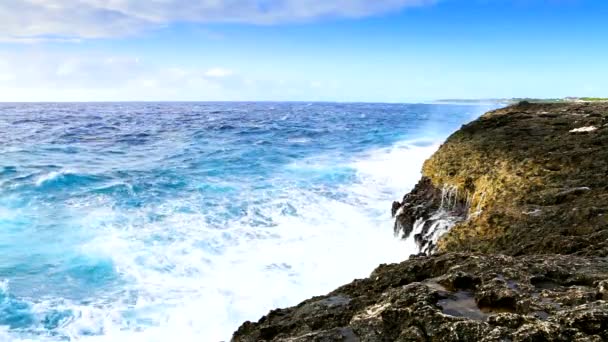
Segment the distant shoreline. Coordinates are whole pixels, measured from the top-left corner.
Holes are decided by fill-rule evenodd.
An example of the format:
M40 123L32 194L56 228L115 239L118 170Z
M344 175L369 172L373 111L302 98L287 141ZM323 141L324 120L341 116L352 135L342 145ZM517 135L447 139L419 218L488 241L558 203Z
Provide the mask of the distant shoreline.
M566 97L564 98L501 98L479 99L439 99L434 102L438 104L499 104L510 105L525 101L532 103L579 103L602 102L608 102L608 98L600 97Z

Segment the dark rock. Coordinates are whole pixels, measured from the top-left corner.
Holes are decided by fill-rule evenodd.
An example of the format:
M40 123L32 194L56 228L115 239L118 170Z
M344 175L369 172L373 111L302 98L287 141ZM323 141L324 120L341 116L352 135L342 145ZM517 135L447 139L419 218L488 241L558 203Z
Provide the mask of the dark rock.
M369 278L355 281L324 296L311 299L291 308L273 311L256 323L247 322L234 334L233 341L502 341L509 339L513 341L549 341L600 340L608 338L608 303L598 298L598 288L608 281L608 261L604 258L564 256L557 255L508 257L498 255L449 254L413 258L400 264L384 265L375 270ZM554 279L557 286L543 290L532 284L532 279ZM570 285L569 280L578 278L588 279L593 282L588 286Z
M404 238L414 238L421 251L432 255L418 254L399 264L381 265L367 278L353 281L324 296L312 298L292 308L273 310L256 323L246 322L233 334L233 341L562 341L608 341L608 123L608 103L584 104L535 104L523 102L517 105L487 113L452 135L424 165L422 180L399 202L394 202L390 211L395 218L395 233ZM570 129L589 126L600 127L592 134L569 134Z
M401 233L403 238L409 237L413 230L414 224L418 219L427 220L440 208L442 191L433 185L429 178L423 177L414 188L411 192L405 195L401 203L397 202L393 202L392 213L396 218L394 230L395 234Z
M447 187L455 189L461 199L468 199L468 213L438 240L436 249L442 251L465 251L516 255L546 253L589 255L608 255L608 147L608 128L602 124L608 120L608 103L527 103L489 112L455 132L424 165L422 183L425 189L442 189ZM582 127L598 127L592 134L570 135L570 130ZM411 219L398 217L395 222L406 228ZM418 197L421 192L417 187L405 198ZM438 196L430 196L435 207Z
M435 250L437 239L441 234L434 234L438 230L448 230L453 224L466 218L468 207L466 199L461 198L454 189L448 188L440 189L433 184L429 178L423 177L410 193L406 194L401 202L393 202L391 210L392 214L395 218L394 234L404 239L413 235L420 252L425 253L430 253Z

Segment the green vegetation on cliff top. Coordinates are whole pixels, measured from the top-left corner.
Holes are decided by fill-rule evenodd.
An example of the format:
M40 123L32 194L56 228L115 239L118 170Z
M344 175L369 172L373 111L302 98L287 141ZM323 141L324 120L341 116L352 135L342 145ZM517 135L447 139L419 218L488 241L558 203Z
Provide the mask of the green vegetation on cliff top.
M510 105L512 104L516 104L522 101L526 101L532 103L561 103L584 102L608 102L608 97L567 97L563 98L499 98L477 99L440 99L435 102L442 103L473 103L471 104L480 103L494 103Z

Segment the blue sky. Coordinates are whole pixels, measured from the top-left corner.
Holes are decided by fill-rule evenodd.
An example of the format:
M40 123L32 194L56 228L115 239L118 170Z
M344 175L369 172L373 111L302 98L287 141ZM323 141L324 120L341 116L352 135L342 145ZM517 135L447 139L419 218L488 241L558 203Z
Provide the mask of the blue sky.
M249 100L408 102L447 98L602 96L608 96L608 1L596 0L209 0L3 0L0 6L0 101Z

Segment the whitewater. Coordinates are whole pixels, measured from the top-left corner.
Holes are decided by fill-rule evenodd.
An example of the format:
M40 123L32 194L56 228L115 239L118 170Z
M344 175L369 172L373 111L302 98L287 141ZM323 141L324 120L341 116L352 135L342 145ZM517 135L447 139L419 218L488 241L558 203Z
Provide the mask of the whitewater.
M399 199L418 181L422 164L449 134L490 107L484 106L419 104L252 103L113 103L13 104L0 104L0 341L227 341L242 322L259 318L273 308L289 306L369 274L378 264L402 261L415 251L413 242L394 239L390 214L391 202Z

